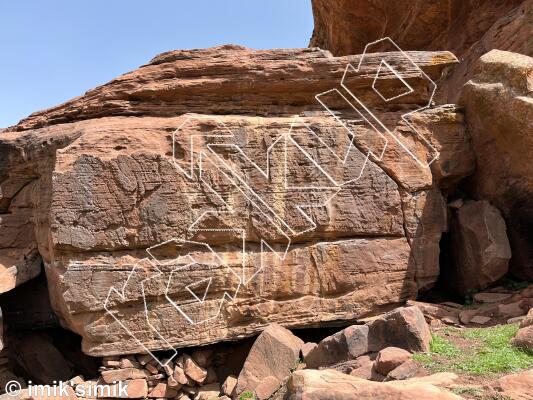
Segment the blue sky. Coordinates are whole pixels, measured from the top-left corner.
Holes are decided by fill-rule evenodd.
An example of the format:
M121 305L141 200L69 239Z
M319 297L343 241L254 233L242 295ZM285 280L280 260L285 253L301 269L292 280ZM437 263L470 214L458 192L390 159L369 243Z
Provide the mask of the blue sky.
M85 92L147 62L155 55L168 50L207 47L229 43L241 44L253 48L307 47L313 26L310 0L144 0L0 0L0 127L11 126L32 112L56 105Z

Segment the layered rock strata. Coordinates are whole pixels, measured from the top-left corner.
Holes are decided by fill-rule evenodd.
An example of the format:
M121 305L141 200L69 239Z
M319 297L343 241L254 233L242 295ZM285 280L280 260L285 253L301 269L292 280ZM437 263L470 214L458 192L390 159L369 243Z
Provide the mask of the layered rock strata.
M439 236L447 229L446 206L440 190L451 187L474 168L460 109L454 106L430 107L412 114L415 110L432 104L432 82L457 59L449 52L412 52L409 57L416 63L406 63L399 53L338 57L317 49L254 51L232 45L217 48L164 53L141 67L60 106L31 115L16 126L0 132L2 205L7 216L20 213L7 236L0 236L2 268L32 261L26 255L31 248L44 262L52 303L64 326L82 335L84 352L93 355L140 353L238 339L256 334L273 321L289 327L328 325L380 312L417 295L417 290L430 288L438 278ZM378 69L384 59L392 69ZM407 91L398 73L412 90Z

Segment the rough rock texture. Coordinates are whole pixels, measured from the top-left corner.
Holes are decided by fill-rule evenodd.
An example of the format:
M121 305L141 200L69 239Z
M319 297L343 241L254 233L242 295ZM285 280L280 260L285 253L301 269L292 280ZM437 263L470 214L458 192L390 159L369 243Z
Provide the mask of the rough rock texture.
M386 375L393 370L398 367L405 362L410 359L411 353L403 349L394 347L387 347L379 352L375 363L375 367L378 372L383 375Z
M528 350L533 352L533 308L531 308L524 319L520 323L518 332L511 342L514 345Z
M521 322L519 326L521 328L530 327L528 326L533 326L533 308L531 308L524 319Z
M334 399L339 400L351 400L356 398L363 400L379 399L386 400L410 400L414 399L427 400L457 400L461 398L424 380L408 380L380 383L367 380L335 371L327 370L303 370L294 372L288 382L288 392L286 398L290 400L297 400L301 399L312 400Z
M344 329L324 339L303 358L308 368L315 368L327 366L348 360L352 360L369 351L368 340L368 326L364 325L355 325Z
M369 323L369 346L371 351L378 351L388 346L397 347L412 352L425 352L429 351L429 343L431 339L431 333L428 325L422 313L419 308L415 306L409 307L402 307L383 315Z
M505 51L493 50L480 58L476 65L475 75L463 88L460 102L465 106L468 126L476 156L477 168L475 174L468 179L467 189L475 199L487 199L501 211L506 219L508 234L512 252L511 271L523 279L533 280L533 240L531 233L533 222L533 164L526 159L528 155L533 153L533 79L533 58Z
M512 339L511 344L518 347L525 349L529 351L533 351L533 326L527 326L529 327L520 328L517 333L515 337Z
M452 0L448 1L434 0L401 0L393 2L385 0L360 0L356 2L348 0L312 0L315 26L311 45L330 50L336 55L358 54L362 52L366 44L386 36L390 37L406 50L437 50L448 49L458 55L462 54L481 38L490 27L503 15L519 6L525 0L509 0L505 1L489 0Z
M252 336L274 321L290 327L325 325L378 313L415 296L418 290L430 287L438 277L438 244L442 230L447 230L445 202L439 189L451 186L474 169L461 111L455 106L432 107L409 117L413 130L401 115L428 104L428 83L416 67L397 66L414 91L384 104L371 87L383 56L393 65L400 64L400 54L367 55L358 73L348 70L343 88L339 84L348 63L358 65L360 56L333 57L327 52L314 49L255 51L236 46L224 46L212 49L168 52L139 68L62 105L34 114L11 129L0 131L0 173L2 224L10 224L9 236L0 230L0 265L7 268L27 258L28 249L37 249L44 262L53 306L63 325L82 335L84 352L94 355L137 353L204 344ZM449 52L415 52L409 54L432 79L457 60ZM377 131L367 122L372 116L362 109L358 115L346 101L349 88L390 131ZM381 71L375 84L388 96L400 90L397 77L391 71ZM338 89L320 97L327 110L314 96L333 88Z
M238 379L235 391L237 396L246 391L254 391L260 400L268 399L281 385L298 363L299 354L304 342L292 334L291 332L277 324L272 324L267 327L255 341L247 357Z
M315 26L310 45L329 50L336 55L360 54L368 43L388 36L404 50L448 50L453 52L461 62L454 70L448 73L445 80L439 82L439 97L448 102L456 102L462 86L472 75L474 62L485 53L493 49L505 50L533 56L533 41L531 33L533 22L533 0L448 0L402 0L398 1L380 0L312 0Z
M308 368L315 368L329 366L346 361L353 360L362 355L369 352L377 352L389 347L397 347L406 351L428 351L431 336L429 327L424 318L422 311L416 306L398 308L379 317L365 325L354 325L346 328L324 339L303 358Z
M515 400L531 400L531 390L533 386L533 370L530 369L519 373L507 375L488 385L490 388L494 389L497 395Z
M466 295L469 290L484 289L501 278L507 273L511 256L511 251L506 233L505 222L499 211L486 200L480 201L467 201L464 206L453 214L451 230L452 244L452 264L444 275L445 285L452 291L461 296Z

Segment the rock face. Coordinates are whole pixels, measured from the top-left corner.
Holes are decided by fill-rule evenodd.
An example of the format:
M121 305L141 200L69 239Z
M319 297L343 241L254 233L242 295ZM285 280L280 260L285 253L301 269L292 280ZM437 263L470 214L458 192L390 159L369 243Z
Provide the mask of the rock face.
M495 0L471 1L452 0L445 2L438 0L403 0L392 2L385 0L361 0L356 3L349 0L312 0L315 25L311 45L330 50L335 55L359 54L369 42L388 36L395 40L404 50L433 50L448 49L457 55L461 55L482 38L485 33L499 18L522 4L525 0L511 0L503 2Z
M234 45L219 48L164 53L143 66L58 107L33 114L16 126L0 132L0 174L2 217L0 264L8 269L31 261L27 251L44 260L52 304L63 325L83 336L84 352L93 355L138 353L238 339L256 334L273 321L294 327L333 323L376 313L415 296L418 290L430 288L439 275L438 248L441 232L447 229L446 204L440 191L468 175L474 166L460 110L454 106L432 107L405 117L405 113L429 105L430 84L425 76L436 79L456 58L448 52L410 53L416 64L403 64L401 53L340 57L315 49L254 51ZM402 89L394 71L378 71L384 59L399 72L414 91L393 95ZM381 97L372 89L373 85L386 95Z
M461 104L465 105L468 126L476 156L477 168L475 174L468 179L467 188L475 199L487 199L501 211L506 219L509 238L513 257L511 261L511 271L523 279L533 280L533 240L531 236L531 229L533 222L533 165L524 158L533 152L533 101L532 90L533 58L509 52L494 50L480 57L476 65L475 76L465 85L461 95Z
M437 98L443 102L459 102L465 106L477 161L476 174L471 177L468 193L476 199L488 199L502 211L507 222L513 255L511 265L513 273L523 279L533 280L531 229L531 163L524 162L523 155L531 153L531 91L531 58L533 54L531 31L533 24L533 0L489 1L409 1L365 0L355 3L348 0L313 0L315 27L311 45L330 50L335 55L356 54L362 52L366 44L388 36L404 50L430 50L445 49L453 51L461 62L452 69L438 83Z
M445 281L450 290L462 296L466 295L469 289L484 289L504 276L507 272L511 251L506 233L505 221L498 210L487 201L467 201L465 205L453 214L451 231L452 241L452 254L453 264L445 275Z
M362 53L366 44L387 36L394 40L403 50L438 50L447 49L457 55L461 63L439 83L439 97L446 102L456 102L463 84L471 78L476 60L485 53L493 49L505 50L533 56L533 46L531 42L531 27L533 23L533 0L510 0L506 1L490 0L452 0L448 1L434 0L402 0L393 2L386 0L362 0L355 2L348 0L312 0L315 26L310 45L330 50L335 56Z

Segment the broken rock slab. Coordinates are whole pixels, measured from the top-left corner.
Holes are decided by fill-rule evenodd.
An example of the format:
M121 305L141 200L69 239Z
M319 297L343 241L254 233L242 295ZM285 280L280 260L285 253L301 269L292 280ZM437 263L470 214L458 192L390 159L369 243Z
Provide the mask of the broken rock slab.
M260 400L267 399L280 387L283 382L297 366L300 352L304 342L295 336L288 330L277 324L271 324L261 333L254 343L247 357L243 367L239 375L235 391L237 395L247 391L254 391Z
M326 366L353 359L368 352L369 351L368 340L369 328L365 325L355 325L344 329L322 340L317 346L312 348L304 357L304 361L308 368L317 368L320 366Z
M511 251L507 235L506 224L500 212L486 200L480 201L467 201L463 207L456 211L452 217L451 230L450 234L452 242L452 261L449 269L445 273L445 284L453 292L461 296L467 295L469 291L474 290L484 289L501 278L508 272L511 255Z
M324 339L308 353L304 360L308 368L315 368L328 366L348 360L353 360L362 355L369 352L377 352L388 347L396 347L411 352L424 352L429 350L429 344L431 336L429 327L420 309L416 306L401 307L382 315L363 325L354 325L344 329Z

